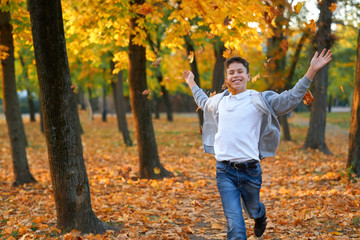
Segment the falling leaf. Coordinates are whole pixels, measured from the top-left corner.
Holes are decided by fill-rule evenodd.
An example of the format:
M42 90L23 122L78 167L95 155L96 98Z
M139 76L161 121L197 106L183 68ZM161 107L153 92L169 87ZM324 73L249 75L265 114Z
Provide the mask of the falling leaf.
M209 97L212 97L218 93L215 91L214 91L210 93Z
M294 7L294 11L298 14L299 14L302 8L305 3L306 2L298 2Z
M310 105L310 103L312 103L314 99L312 94L310 90L308 90L304 96L303 99L303 103L306 105Z
M208 38L210 39L214 38L214 35L212 33L208 32L206 32Z
M306 27L307 27L314 33L316 33L316 27L317 29L316 22L312 19L311 18L310 23L305 23Z
M226 26L230 25L231 21L231 20L228 16L224 19L224 23L222 23Z
M342 93L344 93L344 90L342 85L340 85L340 90L341 88Z
M138 13L145 16L146 15L152 12L153 11L153 7L150 5L146 3L144 3L140 8L138 11Z
M225 58L229 58L232 52L231 48L229 48L223 52L223 57Z
M251 81L252 81L253 84L259 77L260 79L260 74L259 73L254 77L253 77Z
M143 91L142 94L142 95L146 95L150 94L150 90L148 89L147 89Z
M152 64L152 65L156 67L160 65L162 58L160 57L156 59Z
M195 199L192 203L193 205L197 207L201 207L201 206Z
M335 3L331 3L331 7L330 5L329 9L332 13L333 12L336 10L337 6L337 4Z
M197 107L196 111L197 113L200 109L200 107Z
M190 53L187 58L188 58L190 63L192 63L194 60L194 52L192 51L190 51Z
M271 58L267 59L267 60L264 64L264 68L267 68L268 67L268 63L273 59Z
M71 87L72 90L73 88L73 92L76 93L76 91L77 87L76 89L77 85L75 84L74 83Z
M157 175L161 173L161 169L157 167L156 166L153 170L156 175L157 173Z
M198 51L199 54L203 53L204 50L202 46L200 46L200 49Z
M281 49L285 52L287 52L288 48L288 41L285 39L283 39L280 44Z

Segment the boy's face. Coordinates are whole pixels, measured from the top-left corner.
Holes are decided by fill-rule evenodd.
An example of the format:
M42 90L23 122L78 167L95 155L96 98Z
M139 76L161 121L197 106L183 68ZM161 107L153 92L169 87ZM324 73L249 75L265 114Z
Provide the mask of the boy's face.
M247 73L245 66L241 63L235 62L229 65L227 69L227 75L225 81L229 89L229 91L233 93L233 94L237 94L246 91L247 82L250 80L250 75L251 74Z

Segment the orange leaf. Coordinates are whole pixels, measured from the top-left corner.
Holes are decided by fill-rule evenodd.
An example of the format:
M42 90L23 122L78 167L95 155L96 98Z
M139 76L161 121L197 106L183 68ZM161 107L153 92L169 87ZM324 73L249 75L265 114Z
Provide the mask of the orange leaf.
M252 81L253 84L259 77L260 79L260 73L259 73L254 77L253 77L251 81Z
M232 51L231 48L228 48L227 50L223 52L223 57L225 58L229 58L231 54Z
M190 51L190 53L188 57L186 58L188 58L190 63L192 63L194 59L194 52L192 51Z
M206 32L207 35L209 39L215 38L214 37L214 35L212 33L208 32Z
M288 50L288 43L286 39L283 39L280 44L281 49L285 52Z
M308 105L313 102L314 99L310 90L308 90L304 96L303 99L304 104L307 105Z
M150 94L150 90L148 89L147 89L143 91L142 94L142 95L146 95Z
M337 6L337 4L335 3L331 3L331 7L330 5L329 9L332 13L333 12L336 10Z
M305 2L298 2L294 7L294 11L298 14L299 14Z
M153 11L153 7L150 5L146 3L144 3L140 8L138 12L139 13L145 16L146 15L152 12Z
M152 64L153 66L158 67L156 66L160 65L162 58L160 57L156 59Z
M310 23L305 23L306 27L310 28L310 30L314 33L316 33L316 27L317 27L315 22L312 18L310 21Z
M343 94L344 92L342 85L340 85L340 88L342 92Z

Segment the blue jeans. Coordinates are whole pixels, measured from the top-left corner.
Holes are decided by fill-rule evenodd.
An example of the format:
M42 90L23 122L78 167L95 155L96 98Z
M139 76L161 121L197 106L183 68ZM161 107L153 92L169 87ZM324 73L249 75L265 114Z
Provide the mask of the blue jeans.
M216 171L217 185L220 195L225 216L227 220L227 235L229 240L247 240L245 223L242 211L242 205L244 210L251 219L255 219L263 217L265 214L265 208L264 204L260 202L259 195L262 182L262 172L259 161L255 166L250 166L246 163L244 168L237 169L230 165L230 163L226 164L217 161L216 166Z

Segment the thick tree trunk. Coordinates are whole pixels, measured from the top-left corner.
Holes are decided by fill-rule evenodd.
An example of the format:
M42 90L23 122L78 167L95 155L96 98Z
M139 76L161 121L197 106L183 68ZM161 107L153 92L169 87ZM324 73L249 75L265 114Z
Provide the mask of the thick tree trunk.
M136 45L133 43L134 35L130 33L129 50L129 75L130 95L132 108L134 119L138 149L140 164L140 177L143 178L151 178L149 179L168 177L172 175L160 164L152 121L150 104L147 96L142 94L144 90L148 89L146 79L146 48L142 46ZM138 27L136 22L139 16L131 18L130 23L130 29L133 30ZM134 3L140 5L144 3L144 0L135 0Z
M354 171L357 177L360 177L360 29L358 34L357 49L357 60L355 80L355 86L353 94L352 112L350 132L349 135L349 147L347 167L351 167L352 171Z
M44 128L43 113L41 105L40 108L40 112L39 110L40 114L40 128L42 133L44 134L45 132Z
M40 92L40 98L43 112L46 140L48 148L48 155L52 182L57 213L57 227L65 231L70 231L76 229L82 232L102 233L106 231L109 227L98 219L92 211L91 204L89 184L83 157L81 137L77 130L76 115L78 114L73 96L71 79L67 57L63 25L61 2L60 0L29 0L28 4L30 16L36 63Z
M13 185L16 186L27 183L36 182L29 169L26 153L26 148L27 142L23 124L20 109L20 105L18 100L15 75L14 54L14 49L12 31L12 26L10 22L11 17L9 12L4 12L0 10L0 46L4 46L9 49L7 51L8 55L5 59L1 59L2 79L3 101L5 116L8 128L13 162L13 167L15 179Z
M118 126L118 130L122 132L124 143L128 146L132 146L132 141L130 137L129 131L126 118L126 107L125 100L123 94L123 73L121 70L117 75L117 81L111 81L111 85L113 90L114 101L116 110L117 120Z
M227 59L223 57L223 53L226 49L223 42L219 41L219 43L218 44L214 44L214 46L216 61L214 66L212 78L212 91L216 91L217 93L221 92L223 84L224 84L225 77L224 76L224 64L226 60Z
M325 142L326 113L327 96L328 78L328 71L329 65L326 65L316 74L313 80L312 89L314 100L311 106L310 122L304 146L306 148L318 149L325 154L331 154ZM318 28L316 35L313 41L316 51L321 52L324 48L329 49L331 48L333 42L333 38L331 34L332 13L329 9L332 3L337 3L333 0L322 1L319 5L320 10L320 14L319 19L317 24Z
M194 55L194 58L192 62L190 64L191 70L194 75L194 80L199 87L201 87L200 82L200 76L197 65L194 48L193 44L191 40L187 35L185 38L187 53L189 56L192 51ZM202 132L202 128L204 119L203 115L203 111L200 109L198 109L198 113L200 128L199 130L201 134Z

